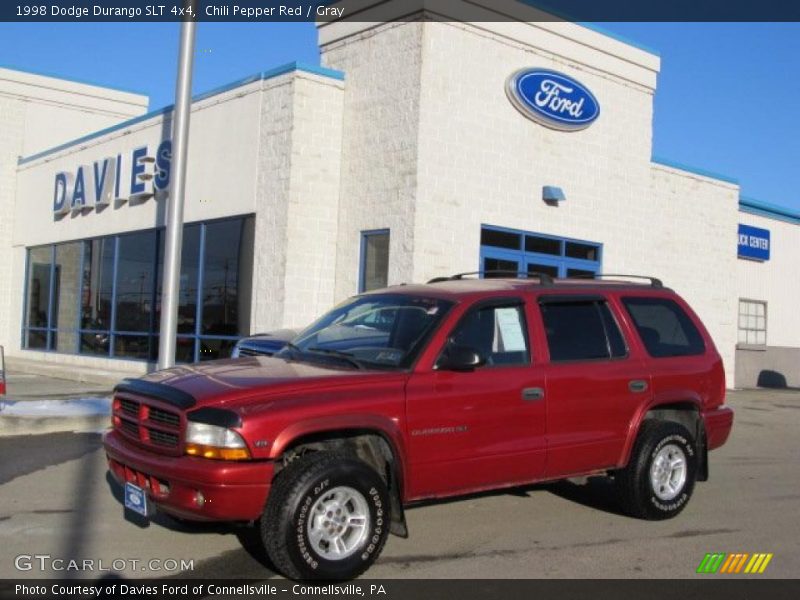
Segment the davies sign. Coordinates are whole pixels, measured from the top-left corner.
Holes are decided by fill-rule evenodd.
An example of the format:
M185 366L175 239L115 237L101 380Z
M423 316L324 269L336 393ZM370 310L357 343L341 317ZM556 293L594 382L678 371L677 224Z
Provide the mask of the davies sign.
M54 218L59 218L71 212L83 212L96 208L100 210L112 202L116 204L145 200L161 192L165 192L169 186L171 165L171 140L164 140L158 146L154 155L149 155L148 146L141 146L126 154L121 153L99 159L90 164L79 165L73 172L59 172L55 175L53 205Z
M567 75L554 71L543 69L528 68L517 71L507 81L506 92L513 105L525 116L541 124L554 129L569 131L584 129L597 119L600 113L599 103L592 93L584 85Z

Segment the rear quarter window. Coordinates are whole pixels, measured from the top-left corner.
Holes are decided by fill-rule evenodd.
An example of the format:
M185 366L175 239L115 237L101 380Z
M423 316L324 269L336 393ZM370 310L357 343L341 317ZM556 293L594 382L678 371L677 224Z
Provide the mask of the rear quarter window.
M705 343L700 333L690 318L677 302L667 298L651 298L630 297L621 299L631 317L639 335L649 355L656 358L698 355L705 353Z

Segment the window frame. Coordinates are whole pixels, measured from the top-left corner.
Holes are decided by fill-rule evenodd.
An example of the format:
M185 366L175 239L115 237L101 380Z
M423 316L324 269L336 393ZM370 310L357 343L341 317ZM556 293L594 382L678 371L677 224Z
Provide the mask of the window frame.
M556 268L558 272L558 277L565 278L571 269L578 269L598 273L602 272L602 266L604 251L604 243L530 231L513 229L482 223L480 227L479 246L479 259L478 270L483 273L485 260L489 259L513 261L518 264L518 274L527 273L530 264L538 264L544 266ZM519 235L519 243L517 248L494 246L483 243L483 231ZM559 243L559 254L534 252L527 250L527 238L537 238ZM567 244L578 244L595 248L597 256L596 260L583 259L570 257L566 255Z
M159 337L158 322L155 308L158 297L159 265L163 266L159 251L159 244L166 227L153 228L73 240L64 240L55 243L26 247L25 264L25 279L20 343L23 350L106 359L154 362ZM152 272L152 288L153 308L151 312L148 331L131 331L117 329L117 299L120 238L127 235L148 233L155 230L155 250ZM82 327L82 298L84 290L83 272L86 256L86 242L113 239L114 255L113 259L109 325L107 329L92 329ZM78 279L77 290L78 316L76 327L64 329L50 327L53 323L56 246L80 242L79 268L76 275ZM184 223L185 227L196 225L200 226L198 287L196 291L195 324L193 333L179 333L176 338L193 340L192 362L199 362L201 354L202 341L229 341L235 343L242 336L220 335L207 335L202 333L202 306L206 232L207 227L216 223L237 220L244 221L255 218L252 213L202 221ZM28 323L30 271L31 267L30 252L38 248L48 248L50 253L50 277L47 312L48 318L46 327L29 327ZM148 337L150 342L149 358L118 355L115 348L117 337ZM85 334L108 334L108 350L103 353L82 352L82 339ZM59 331L72 332L76 337L75 348L70 352L56 349L55 339ZM46 336L45 348L31 348L28 344L29 332L44 332ZM70 298L60 298L61 302L70 302Z
M737 306L737 348L763 350L767 348L768 336L768 302L764 300L759 300L751 298L739 298ZM756 328L742 327L739 324L741 317L751 316L750 313L741 313L742 303L761 305L764 307L764 330ZM752 343L745 341L739 341L739 333L744 332L747 339L747 332L755 332L756 336L762 330L764 334L764 342L760 343L756 342ZM752 316L758 317L758 314Z
M504 296L480 300L472 304L458 319L446 334L444 342L433 362L433 369L438 371L437 366L450 344L451 336L462 324L468 318L475 312L489 308L518 308L521 318L523 331L525 338L527 359L525 363L502 364L485 364L475 369L476 372L491 369L526 368L530 368L534 363L532 343L532 339L526 307L527 303L525 298L517 296Z
M369 237L382 235L386 235L388 239L387 260L387 287L388 283L389 264L391 252L391 232L390 228L380 228L382 229L362 230L360 233L360 249L359 264L358 287L358 293L360 294L371 290L366 290L366 283L367 249L368 249L367 242Z
M558 365L565 364L611 362L627 360L631 357L630 344L611 298L600 294L541 294L536 299L538 314L542 327L542 336L547 352L548 364ZM544 314L542 310L542 304L553 304L586 303L591 302L596 308L600 304L605 304L612 321L616 327L624 347L624 354L617 356L611 356L612 345L605 321L598 311L598 315L605 339L605 344L610 356L593 358L553 359L546 330Z

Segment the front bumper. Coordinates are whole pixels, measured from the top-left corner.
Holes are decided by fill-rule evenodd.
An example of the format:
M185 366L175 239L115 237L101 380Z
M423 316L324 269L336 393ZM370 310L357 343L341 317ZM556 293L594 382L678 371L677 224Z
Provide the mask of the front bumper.
M132 482L145 489L150 501L163 511L185 519L205 521L250 521L260 517L268 496L274 471L274 463L270 461L230 461L212 460L188 456L177 457L160 455L137 448L125 440L118 432L111 430L104 435L103 440L110 471L119 483ZM197 500L202 495L202 502Z
M732 429L734 415L734 411L730 408L724 405L703 413L703 419L705 428L708 450L712 450L721 446L726 442Z

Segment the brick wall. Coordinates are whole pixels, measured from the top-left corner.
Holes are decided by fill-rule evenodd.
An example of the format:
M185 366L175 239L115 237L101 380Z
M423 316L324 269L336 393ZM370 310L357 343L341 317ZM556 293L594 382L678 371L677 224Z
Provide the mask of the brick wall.
M300 327L307 325L333 304L340 187L343 82L301 72L296 72L265 82L260 119L259 166L256 187L256 221L252 331L264 331L285 326Z

